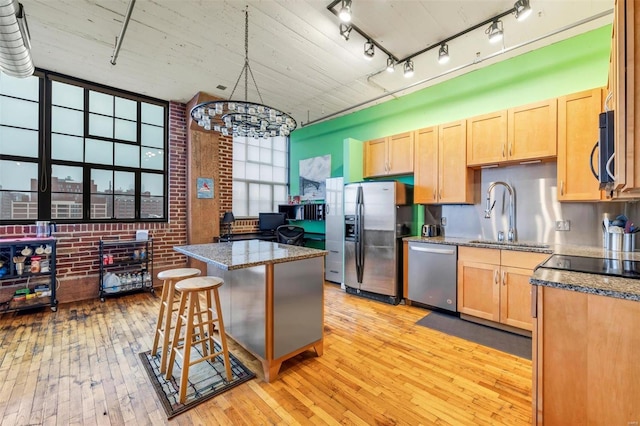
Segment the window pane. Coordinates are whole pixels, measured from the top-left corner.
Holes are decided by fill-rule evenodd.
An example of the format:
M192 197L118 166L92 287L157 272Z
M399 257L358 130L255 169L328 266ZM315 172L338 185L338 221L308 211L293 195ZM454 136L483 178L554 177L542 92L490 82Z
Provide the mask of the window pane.
M63 106L80 110L84 110L84 89L81 87L54 81L52 84L52 105Z
M246 163L241 161L235 161L234 159L233 164L233 178L243 179L246 178L245 167Z
M257 139L259 140L259 144L262 149L267 149L265 150L271 151L272 147L272 139L270 138L266 139Z
M137 126L136 122L118 119L115 119L115 138L117 139L130 141L137 142Z
M287 156L285 152L278 151L274 151L273 154L273 165L275 166L282 167L286 167Z
M270 149L260 148L260 162L270 164L272 163L272 158L271 151Z
M84 136L84 116L83 112L68 109L54 106L52 109L52 132L70 134L80 136Z
M273 180L273 176L272 167L268 165L260 165L260 181L267 182L272 182Z
M94 194L91 196L91 200L90 215L91 219L111 219L113 216L113 196L111 195Z
M0 126L0 154L13 155L37 158L38 156L38 132L33 130L26 130L2 126Z
M114 217L118 219L129 219L135 217L135 198L132 196L118 195L114 197Z
M89 110L90 112L112 116L114 115L114 96L94 91L89 91Z
M83 206L82 199L82 194L66 193L52 193L51 196L52 203L51 208L51 219L82 219L83 214L82 213Z
M38 216L37 192L30 192L4 191L0 190L0 203L3 207L0 211L0 220L37 220Z
M150 196L143 194L141 198L141 218L160 218L164 217L164 197L156 197Z
M128 194L130 195L134 194L135 188L135 174L131 172L124 172L116 171L114 174L115 178L114 193L117 194Z
M30 101L16 99L0 96L0 123L17 127L32 129L36 130L39 128L38 123L39 116L38 103Z
M247 184L243 182L234 181L232 185L233 199L233 209L234 215L238 217L242 217L249 216L248 209L248 201Z
M164 151L160 149L145 149L142 155L142 168L160 170L164 170Z
M247 148L247 161L255 162L259 162L260 159L259 154L260 156L260 151L258 147L249 145Z
M115 165L129 167L134 167L138 168L140 165L140 147L133 145L115 143Z
M246 179L253 180L259 180L259 166L258 164L250 163L245 163L246 165Z
M83 138L74 136L59 135L55 133L51 135L52 151L52 158L55 159L82 162L83 160L84 147Z
M89 114L89 134L93 136L97 136L109 138L113 138L113 133L114 119L111 117L107 117L99 115L93 114Z
M274 137L273 139L272 137L273 143L273 149L276 151L288 151L287 146L287 139L284 137Z
M234 139L233 148L233 157L234 161L246 161L246 148L244 143L236 143Z
M101 194L109 193L113 193L113 171L109 170L95 169L91 169L91 181L92 185L91 192Z
M82 175L82 167L77 167L58 165L52 165L51 194L52 205L51 206L51 219L82 219L83 182Z
M141 130L141 144L145 146L156 147L160 148L164 147L164 128L153 126L143 124Z
M0 160L0 187L2 190L23 191L37 191L38 185L38 167L37 163L19 162L4 160Z
M161 174L145 173L141 173L141 191L144 195L146 193L153 196L164 196L164 176Z
M92 163L100 164L113 165L113 142L102 141L90 139L85 139L85 162Z
M273 187L274 199L274 207L275 207L274 211L277 211L277 205L280 204L286 204L287 200L287 189L285 185L274 185Z
M39 101L39 77L34 76L23 78L12 77L0 72L0 94L3 94L33 101Z
M67 192L82 193L83 172L82 167L78 167L61 165L52 165L52 173L51 190L57 192Z
M286 168L278 168L274 167L273 170L273 182L280 183L287 183Z
M131 100L117 97L115 99L115 116L120 118L129 119L127 120L137 121L137 103Z
M141 121L148 124L152 124L158 126L164 126L164 122L165 110L162 106L155 105L142 102L141 105Z

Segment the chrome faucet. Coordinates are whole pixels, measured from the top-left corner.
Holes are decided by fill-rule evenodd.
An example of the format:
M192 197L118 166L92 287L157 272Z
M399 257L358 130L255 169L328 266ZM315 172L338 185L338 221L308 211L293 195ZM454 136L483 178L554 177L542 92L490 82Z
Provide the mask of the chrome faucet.
M504 186L507 190L509 194L509 227L507 237L508 242L516 242L516 237L514 209L514 205L515 191L507 182L497 181L490 184L487 190L486 203L485 218L491 218L491 212L495 204L495 199L492 205L491 202L491 192L495 186L500 185Z

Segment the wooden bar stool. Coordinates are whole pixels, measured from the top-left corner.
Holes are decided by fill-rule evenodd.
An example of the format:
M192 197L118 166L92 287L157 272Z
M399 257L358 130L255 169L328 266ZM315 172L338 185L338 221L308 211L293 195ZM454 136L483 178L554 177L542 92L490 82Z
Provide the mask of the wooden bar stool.
M156 276L163 281L162 293L152 351L152 356L157 354L160 338L162 338L160 372L162 373L166 372L167 356L170 350L170 341L172 325L172 314L178 310L174 307L175 289L175 285L178 281L201 275L201 270L194 268L179 268L162 271Z
M179 390L179 401L184 404L186 397L189 367L198 363L212 359L222 354L226 371L227 381L232 381L232 375L218 289L225 282L219 277L205 276L186 279L179 282L175 285L175 289L180 292L180 302L177 322L171 344L171 348L167 374L167 378L171 378L176 355L182 357L182 369ZM191 360L191 347L198 344L202 344L202 357ZM216 322L219 335L221 351L215 352L213 332ZM200 307L200 294L205 296L206 305L204 311ZM181 329L184 324L185 329L184 338L180 339ZM203 314L206 319L198 318L198 313ZM207 326L207 333L203 335L204 326ZM200 328L200 333L196 335L196 328Z

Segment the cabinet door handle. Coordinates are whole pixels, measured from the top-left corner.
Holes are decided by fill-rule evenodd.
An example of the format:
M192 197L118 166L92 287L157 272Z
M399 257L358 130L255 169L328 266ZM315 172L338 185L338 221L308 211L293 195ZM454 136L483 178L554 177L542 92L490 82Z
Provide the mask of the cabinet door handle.
M509 146L509 155L511 158L512 154L512 143L510 143Z
M505 286L506 286L506 272L504 271L502 271L502 285Z
M502 157L505 158L505 148L506 142L504 145L503 143L502 150Z
M532 318L537 318L537 296L538 298L537 290L537 286L531 285L530 291L531 297L531 314Z
M498 276L499 276L498 270L494 270L494 282L497 286L499 284L498 280Z
M433 194L433 200L436 200L437 197L436 190L434 187Z
M564 194L564 181L562 180L561 179L560 195L563 196Z

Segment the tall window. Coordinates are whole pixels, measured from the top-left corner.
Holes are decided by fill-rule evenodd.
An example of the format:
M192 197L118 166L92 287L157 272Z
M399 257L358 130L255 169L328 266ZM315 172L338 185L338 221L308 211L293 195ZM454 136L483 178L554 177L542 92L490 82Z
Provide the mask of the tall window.
M167 144L167 103L67 78L45 74L24 79L17 79L1 74L0 79L0 223L30 222L39 219L51 219L60 222L85 222L166 220L167 192L167 160L165 155Z
M277 137L262 139L235 137L233 141L233 211L235 216L244 217L257 217L259 212L265 212L278 211L278 204L285 204L287 200L288 166L287 162L288 154L288 139L284 137Z

